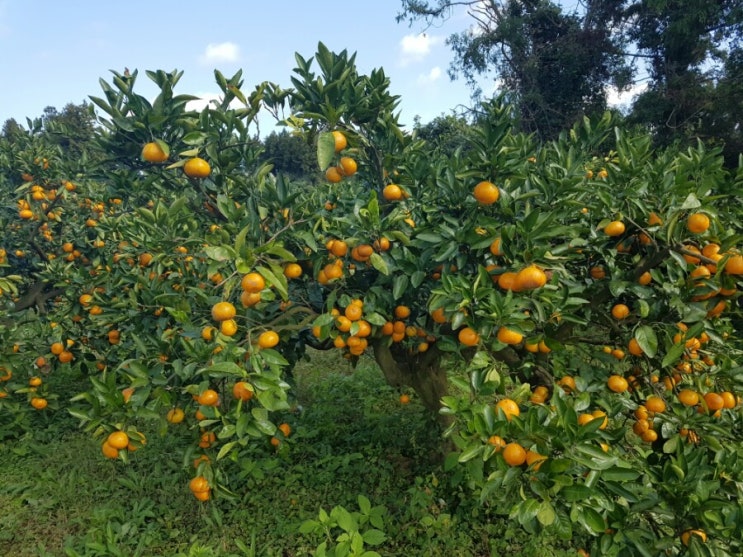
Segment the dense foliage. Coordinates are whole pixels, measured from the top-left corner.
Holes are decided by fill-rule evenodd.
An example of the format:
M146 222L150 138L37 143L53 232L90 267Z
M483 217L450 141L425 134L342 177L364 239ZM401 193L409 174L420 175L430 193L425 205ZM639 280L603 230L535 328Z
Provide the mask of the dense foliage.
M332 53L321 43L314 58L297 55L291 90L264 81L245 93L241 73L230 77L214 72L222 97L197 113L187 107L194 96L176 93L180 72L146 71L161 93L151 101L136 92L139 73L115 74L91 100L99 114L89 155L75 159L41 133L24 132L0 143L3 238L0 417L6 436L21 432L35 413L70 412L101 444L101 457L129 461L150 450L144 423L168 437L185 429L175 461L195 463L189 488L197 501L230 502L258 474L267 451L290 458L296 428L291 369L309 347L338 351L352 363L372 353L387 383L414 395L444 427L447 482L532 533L541 532L562 544L578 543L594 555L678 554L733 555L741 550L741 391L740 292L743 263L739 194L743 185L743 167L727 170L720 150L703 145L655 150L651 136L626 129L610 114L582 119L548 143L518 130L514 107L501 97L482 104L461 148L429 142L401 128L394 112L398 102L382 69L359 75L353 54ZM315 149L319 169L313 180L294 180L275 172L250 130L260 109L289 114L281 123ZM359 500L360 515L341 510L305 524L303 533L320 532L333 520L348 527L337 547L318 546L318 553L359 555L381 541L367 500ZM57 392L48 377L67 375L78 388Z

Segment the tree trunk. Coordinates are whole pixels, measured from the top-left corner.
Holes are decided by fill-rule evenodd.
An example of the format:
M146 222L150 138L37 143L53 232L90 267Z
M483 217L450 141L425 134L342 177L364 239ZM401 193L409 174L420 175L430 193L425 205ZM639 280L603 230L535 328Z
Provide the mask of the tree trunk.
M386 339L375 339L372 343L375 358L388 384L397 387L407 386L413 388L423 404L425 408L436 414L439 423L444 427L448 426L451 422L450 417L439 413L442 405L441 398L447 394L448 384L446 372L441 366L442 354L434 345L427 352L411 354L399 348L395 345L389 345Z

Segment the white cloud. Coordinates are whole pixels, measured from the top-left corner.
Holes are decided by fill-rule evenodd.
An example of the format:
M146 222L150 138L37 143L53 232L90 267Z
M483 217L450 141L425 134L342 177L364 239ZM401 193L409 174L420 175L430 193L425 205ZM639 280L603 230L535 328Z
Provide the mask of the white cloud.
M239 60L240 56L240 51L239 47L236 43L228 42L222 43L212 43L208 44L204 52L200 57L201 63L208 64L226 62L235 62Z
M647 82L635 84L625 91L618 91L616 88L612 87L607 88L607 103L610 107L619 108L627 108L633 101L635 97L643 92L647 89Z
M442 41L441 37L429 35L425 33L414 35L406 35L400 42L400 49L401 55L400 64L404 66L411 63L420 61L430 54L431 48Z
M440 67L436 66L430 70L427 74L419 74L417 81L419 85L426 85L431 84L437 81L442 77L443 73Z
M215 93L201 93L194 95L200 98L187 102L186 107L187 110L201 111L209 105L212 104L216 105L222 102L223 95ZM230 107L234 109L244 107L243 103L238 99L236 98L230 102Z

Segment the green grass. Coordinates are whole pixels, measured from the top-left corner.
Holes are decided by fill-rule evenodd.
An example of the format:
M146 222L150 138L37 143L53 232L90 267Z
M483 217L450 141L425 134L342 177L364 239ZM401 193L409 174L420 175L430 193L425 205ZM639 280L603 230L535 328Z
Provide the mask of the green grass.
M32 414L29 433L16 440L7 439L0 444L3 465L0 480L0 555L27 556L221 556L244 555L280 556L309 555L323 539L298 533L301 522L337 505L356 511L359 493L385 508L387 542L376 548L382 555L470 556L491 555L558 555L554 548L545 548L485 508L456 485L452 485L440 465L441 440L435 422L416 401L405 407L398 403L399 392L386 385L372 360L363 360L356 369L330 353L314 353L310 362L302 362L294 371L297 411L287 417L294 430L290 449L285 456L269 453L241 465L245 477L230 487L237 497L200 504L191 495L186 485L193 472L189 462L183 462L176 448L191 434L185 427L163 437L147 429L148 445L133 455L130 464L103 459L98 441L78 429L75 420L58 412L52 422L44 413Z

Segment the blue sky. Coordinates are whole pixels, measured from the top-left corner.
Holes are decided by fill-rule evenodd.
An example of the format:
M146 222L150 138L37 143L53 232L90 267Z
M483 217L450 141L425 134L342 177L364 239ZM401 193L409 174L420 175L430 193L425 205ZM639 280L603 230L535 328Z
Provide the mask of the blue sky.
M217 91L212 75L215 68L229 76L242 67L246 92L265 79L289 88L295 51L307 58L314 54L319 40L335 51L356 52L359 70L365 73L381 65L391 80L391 92L401 96L401 122L411 126L416 114L425 122L462 104L470 105L469 91L463 79L452 82L446 74L452 55L444 40L451 32L464 30L471 22L464 12L454 13L447 23L426 30L420 22L411 27L395 20L401 4L400 0L288 0L269 2L212 0L208 2L159 0L98 1L0 0L0 124L11 117L25 125L25 117L39 117L47 105L60 109L69 102L80 103L90 95L101 95L98 78L110 79L110 70L139 69L138 91L147 97L154 93L143 71L156 69L185 71L176 92L207 96Z

